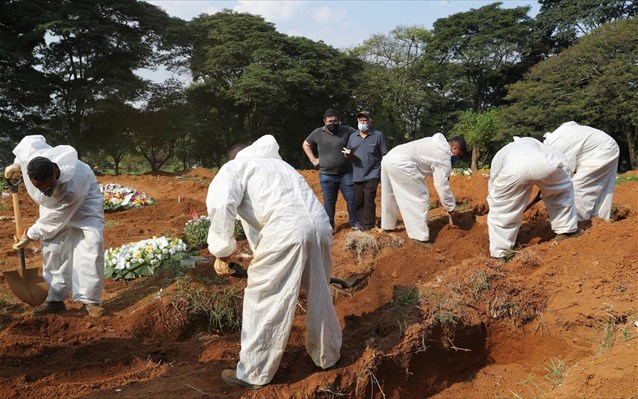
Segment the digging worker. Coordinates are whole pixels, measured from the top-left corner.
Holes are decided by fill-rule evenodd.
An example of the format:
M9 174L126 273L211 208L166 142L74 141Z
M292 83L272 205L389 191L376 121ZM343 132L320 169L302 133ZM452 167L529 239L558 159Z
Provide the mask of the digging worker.
M343 148L347 146L350 136L357 131L349 126L340 124L339 115L334 109L327 109L324 114L324 126L313 130L303 143L303 149L310 162L315 166L319 166L320 181L324 203L324 207L328 215L331 227L335 228L335 209L339 191L341 192L346 203L349 217L349 223L352 228L359 228L359 223L356 216L355 203L355 195L353 179L352 164L342 152ZM314 154L313 147L317 150L318 158Z
M433 136L420 139L397 146L388 152L381 162L381 229L388 231L396 229L397 213L401 213L408 237L416 244L427 248L431 248L427 217L429 209L429 193L425 180L425 176L432 176L435 188L438 194L442 206L451 216L456 207L455 198L449 188L449 179L452 169L453 158L462 157L467 150L466 141L460 136L447 140L441 133L437 133Z
M376 207L375 200L381 172L381 159L388 151L384 135L381 131L372 128L372 118L370 112L362 111L357 114L358 124L358 132L351 135L344 153L352 160L353 170L353 178L355 190L355 209L361 230L366 231L372 229L376 223Z
M603 131L571 121L563 124L553 132L545 135L545 144L562 152L567 159L568 165L573 174L572 179L574 194L574 202L579 222L589 220L594 217L599 217L606 220L610 220L619 154L619 148L615 140Z
M240 355L236 370L227 369L222 372L222 378L226 383L256 389L270 382L278 368L290 334L300 287L307 293L306 349L315 364L322 368L329 368L339 360L342 334L330 293L329 281L332 270L332 231L325 211L304 178L279 157L277 140L267 134L248 146L230 148L227 161L210 184L206 202L211 224L208 235L208 249L217 259L215 267L219 274L233 273L225 261L237 247L233 235L236 215L239 215L254 257L248 269L248 280L244 295Z
M79 159L75 149L67 145L50 147L42 135L25 136L12 152L16 155L15 163L5 168L5 177L11 179L27 176L24 181L28 194L39 206L40 215L36 222L26 230L14 248L23 249L32 241L41 241L43 260L43 276L49 288L48 296L44 304L35 311L34 315L58 313L66 310L64 302L72 289L73 300L84 303L83 307L90 316L97 317L104 315L104 310L101 306L104 281L104 263L103 230L104 224L103 197L94 174L90 167Z
M557 234L556 241L581 235L583 231L578 229L576 211L574 205L574 194L567 161L561 153L533 138L523 136L508 144L496 153L491 164L488 200L489 209L488 220L489 243L491 256L501 261L506 261L515 244L525 209L534 185L538 186L549 215L552 230Z

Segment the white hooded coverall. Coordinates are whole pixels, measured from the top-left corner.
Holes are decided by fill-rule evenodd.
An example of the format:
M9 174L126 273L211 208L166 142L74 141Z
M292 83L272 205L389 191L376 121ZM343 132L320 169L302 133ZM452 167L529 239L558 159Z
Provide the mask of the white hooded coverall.
M538 186L549 215L552 230L558 234L572 233L578 230L576 212L573 203L573 189L565 157L559 152L532 138L524 137L506 145L494 156L491 164L488 200L489 209L488 226L491 256L497 258L504 257L514 246L522 221L524 210L530 198L534 185Z
M100 190L94 173L88 165L79 160L75 149L67 145L51 147L41 135L25 136L13 151L16 157L16 162L20 164L26 189L31 198L39 205L39 219L27 230L27 236L33 240L41 240L43 255L43 276L49 287L47 302L65 300L72 290L73 300L88 304L101 304L104 281L104 262L103 231L104 223L103 196ZM27 166L30 160L38 156L45 157L57 164L60 174L51 197L44 196L32 183L27 173Z
M342 332L330 294L329 281L332 270L332 229L324 209L303 177L278 155L279 146L273 136L265 135L238 153L235 159L222 166L210 185L206 202L211 223L208 235L208 250L217 257L228 257L237 247L233 237L235 218L239 215L254 256L248 271L248 280L244 295L240 358L236 372L237 378L250 384L263 385L270 382L277 370L286 346L294 317L299 290L302 285L307 295L307 351L316 365L322 368L332 367L339 359L342 340Z
M574 191L574 201L579 221L588 220L594 217L599 217L606 220L610 220L619 156L619 148L615 140L603 131L571 121L563 124L552 133L547 134L544 143L549 146L562 152L566 157L573 174L572 179Z
M427 217L429 209L429 193L424 178L432 175L434 184L444 210L451 211L455 210L455 199L449 187L449 178L452 170L451 161L452 154L449 143L441 133L437 133L433 136L421 139L397 146L391 150L383 158L381 165L381 227L385 230L395 230L397 220L397 211L401 213L408 236L413 239L424 241L429 241L429 231L427 223Z

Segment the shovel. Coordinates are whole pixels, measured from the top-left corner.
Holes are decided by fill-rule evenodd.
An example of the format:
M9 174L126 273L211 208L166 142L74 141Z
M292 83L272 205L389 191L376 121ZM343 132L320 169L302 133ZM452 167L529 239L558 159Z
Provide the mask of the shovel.
M330 277L330 284L338 286L342 289L352 288L362 283L372 272L371 270L365 272L353 274L347 277L342 279L334 277Z
M356 273L351 275L346 278L342 279L334 277L330 277L330 283L335 285L342 289L351 288L356 286L365 280L371 273L371 271L360 273ZM234 272L231 276L239 278L247 278L247 271L240 265L234 262L230 262L229 265L230 269L234 270Z
M539 191L535 197L530 201L524 210L523 213L527 212L527 210L528 210L542 199L541 196L541 191Z
M3 273L6 281L12 291L19 299L28 304L35 306L41 305L46 299L48 295L48 287L42 276L42 270L39 268L33 268L27 269L24 249L18 250L20 258L20 267L15 271L8 271ZM18 187L21 181L21 179L14 183L9 181L13 205L16 230L16 237L21 237L22 233L21 217L19 208Z

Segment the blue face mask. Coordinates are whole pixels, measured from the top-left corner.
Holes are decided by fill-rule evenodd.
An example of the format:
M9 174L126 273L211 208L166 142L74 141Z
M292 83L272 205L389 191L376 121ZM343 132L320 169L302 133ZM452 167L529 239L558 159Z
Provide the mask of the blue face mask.
M455 156L452 156L451 159L451 163L454 164L457 162L458 162L459 158Z
M359 123L358 125L358 129L363 132L367 132L369 128L369 126L370 125L366 124Z

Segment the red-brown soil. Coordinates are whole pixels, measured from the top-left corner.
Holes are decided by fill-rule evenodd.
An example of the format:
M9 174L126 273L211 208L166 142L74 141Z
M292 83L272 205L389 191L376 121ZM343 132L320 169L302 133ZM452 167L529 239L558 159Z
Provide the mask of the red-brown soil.
M638 396L638 347L637 258L638 183L632 180L616 187L614 221L609 223L596 219L584 225L585 235L556 244L542 202L527 212L519 237L518 254L511 263L501 264L489 259L486 219L487 171L473 175L453 177L451 183L461 210L456 227L449 226L440 206L430 211L431 234L435 240L431 251L411 244L402 228L391 234L375 231L363 236L348 229L344 202L338 202L337 229L333 251L335 277L371 270L371 276L355 289L334 290L335 305L343 327L344 341L341 360L334 369L323 371L316 368L304 350L305 319L303 294L285 355L272 383L257 392L225 385L220 378L222 369L235 366L240 348L239 332L208 331L206 322L189 314L187 301L180 293L184 286L207 291L245 287L245 280L232 277L220 280L209 265L200 264L183 279L166 272L133 281L106 281L104 300L108 315L97 320L84 315L78 305L67 299L67 313L34 319L31 308L15 299L0 276L0 398L410 398L626 398ZM105 244L107 248L160 235L181 236L192 209L205 213L205 197L213 172L201 169L174 176L100 176L99 181L119 183L143 191L158 200L156 206L106 214ZM17 254L11 247L14 231L10 198L2 198L0 216L0 270L11 270L18 266ZM27 225L37 219L36 205L21 191L23 216ZM27 267L39 267L42 258L36 243L27 249ZM320 198L317 171L301 171ZM436 204L436 195L430 183L431 200Z

